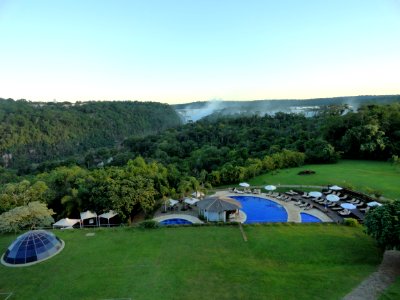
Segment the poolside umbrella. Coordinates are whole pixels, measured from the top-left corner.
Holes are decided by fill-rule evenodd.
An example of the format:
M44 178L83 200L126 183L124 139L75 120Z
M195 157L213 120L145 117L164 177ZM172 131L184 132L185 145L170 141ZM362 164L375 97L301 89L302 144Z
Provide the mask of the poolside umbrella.
M367 203L367 204L369 207L382 206L382 204L378 202L374 201L372 202Z
M245 182L241 182L240 184L239 182L239 186L244 187L250 187L250 184L249 184Z
M309 193L309 196L316 198L323 196L322 195L322 193L321 192L313 191Z
M356 206L350 203L342 203L340 206L343 208L350 210L358 208Z
M327 194L326 199L331 202L336 202L340 200L340 198L338 196L334 195L328 195Z
M329 187L330 190L334 190L337 191L342 190L342 187L335 185Z
M276 190L276 186L272 185L268 185L264 187L265 189L271 191Z

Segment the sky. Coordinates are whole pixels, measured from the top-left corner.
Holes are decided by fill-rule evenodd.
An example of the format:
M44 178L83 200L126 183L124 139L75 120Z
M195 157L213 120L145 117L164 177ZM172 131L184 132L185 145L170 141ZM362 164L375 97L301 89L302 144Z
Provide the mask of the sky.
M90 0L0 0L0 97L36 101L135 100L154 101L173 104L216 99L223 100L294 99L343 96L400 94L400 0L274 0L248 1L224 0L142 0L116 1Z

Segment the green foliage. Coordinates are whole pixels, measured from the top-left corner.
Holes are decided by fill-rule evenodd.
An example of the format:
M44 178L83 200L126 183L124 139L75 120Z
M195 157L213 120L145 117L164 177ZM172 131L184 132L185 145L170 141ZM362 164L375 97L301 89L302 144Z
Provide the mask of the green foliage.
M379 125L375 124L366 124L368 125L357 126L349 129L344 136L342 141L344 150L348 152L351 151L357 151L363 155L367 155L375 152L384 150L386 146L386 138L384 137L385 133L380 129Z
M367 233L372 236L376 239L379 246L385 249L400 249L400 201L397 200L390 203L386 203L385 205L371 209L367 214L364 221Z
M0 167L0 185L7 183L15 182L19 181L19 179L15 171L13 170L7 169L1 166Z
M0 99L0 156L3 156L2 164L7 167L20 168L25 172L31 168L33 163L38 163L48 160L65 159L66 156L77 155L94 148L111 147L121 142L128 136L146 136L181 124L179 117L172 107L164 104L149 102L114 102L106 101L102 102L52 103L36 103L24 101L17 101ZM106 150L91 157L87 156L84 161L87 167L91 167L109 158ZM44 170L45 164L38 168Z
M389 288L384 291L383 292L378 299L381 300L393 300L400 299L400 278L398 275L397 277L396 282L389 286Z
M371 188L367 187L365 189L368 194L374 196L379 199L382 195L383 194L381 190Z
M394 103L389 105L362 105L356 113L349 113L343 116L326 118L323 126L324 130L324 138L339 151L343 151L343 156L347 158L358 158L381 159L386 160L394 155L400 155L400 103Z
M226 163L217 171L213 171L208 176L208 181L213 185L235 183L252 178L264 172L272 171L278 168L285 168L303 165L306 156L302 153L284 149L283 151L275 153L269 156L265 156L262 160L255 158L249 158L244 162L244 166L235 166L231 163Z
M345 218L344 221L344 225L352 227L360 227L360 225L356 219L352 218Z
M80 212L90 208L88 207L89 193L88 189L91 185L94 179L92 177L89 171L77 166L71 167L59 167L49 173L38 174L37 179L45 182L49 188L47 202L52 209L54 209L59 217L73 217L78 218Z
M392 155L391 159L390 160L393 166L398 170L400 170L400 159L398 155Z
M29 202L34 201L46 202L47 196L48 186L42 181L38 181L33 184L31 184L28 180L24 180L18 183L12 183L6 184L0 193L0 213L7 211L18 206L26 206Z
M325 140L320 138L315 139L311 139L305 143L305 154L307 158L307 161L317 163L333 163L337 162L340 157L339 153L335 151L334 147Z
M159 223L153 220L146 220L139 223L139 225L140 228L150 229L154 229L160 227Z
M19 206L12 209L0 215L0 232L14 232L26 229L32 229L38 227L50 226L55 220L51 217L54 213L52 210L47 208L46 204L37 201L33 201L23 206Z

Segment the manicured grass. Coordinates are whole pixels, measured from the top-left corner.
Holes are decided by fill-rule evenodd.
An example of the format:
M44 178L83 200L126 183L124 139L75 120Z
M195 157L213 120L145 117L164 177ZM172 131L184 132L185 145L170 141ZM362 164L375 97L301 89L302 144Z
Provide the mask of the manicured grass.
M367 188L371 188L382 192L384 197L392 199L400 199L400 171L387 162L347 160L342 160L336 164L314 165L307 165L297 168L284 169L275 174L268 173L257 177L249 181L253 185L261 186L266 184L283 185L289 184L296 185L326 185L331 184L342 185L351 184L357 190L367 192ZM309 175L296 175L303 170L313 170L317 174Z
M67 244L61 253L49 260L27 268L11 268L0 265L0 292L14 292L12 299L98 299L115 298L152 299L339 299L375 270L381 259L381 253L375 246L375 242L363 233L362 229L333 224L273 224L261 226L244 226L249 242L244 242L238 227L194 227L164 228L152 230L130 229L97 229L94 237L86 237L87 230L65 231L55 231ZM0 251L4 251L14 238L12 234L0 237Z
M390 286L387 290L385 290L379 298L379 300L396 300L400 299L400 277L398 277L395 283Z

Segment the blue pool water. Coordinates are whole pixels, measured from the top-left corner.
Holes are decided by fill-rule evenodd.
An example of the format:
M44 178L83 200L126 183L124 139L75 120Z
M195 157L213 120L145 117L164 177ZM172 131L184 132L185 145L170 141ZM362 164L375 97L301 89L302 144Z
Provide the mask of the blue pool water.
M286 211L283 206L273 201L257 197L251 196L231 196L243 205L241 210L245 212L247 216L247 219L245 223L251 223L274 222L287 222L288 216Z
M189 221L184 219L178 218L172 218L160 222L160 224L165 225L184 225L191 224L193 223Z
M310 222L323 222L318 218L316 217L306 213L300 213L301 218L301 222L303 223Z

